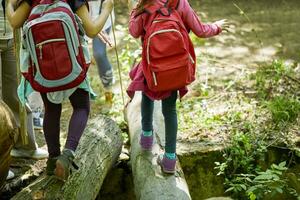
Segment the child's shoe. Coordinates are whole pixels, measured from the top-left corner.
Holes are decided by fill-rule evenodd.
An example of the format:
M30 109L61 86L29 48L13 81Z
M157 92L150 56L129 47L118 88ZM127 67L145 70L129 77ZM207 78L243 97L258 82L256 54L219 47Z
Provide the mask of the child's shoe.
M11 156L17 158L22 158L39 159L43 159L48 157L48 152L46 150L39 148L38 148L35 150L19 149L17 149L13 148L10 153Z
M56 167L56 165L57 157L52 157L54 158L48 158L47 162L45 163L47 164L46 169L46 174L50 176L53 175L54 175L54 171Z
M158 165L160 165L161 169L164 173L170 174L174 174L176 170L175 171L176 161L176 157L173 159L168 158L165 154L162 154L158 156L157 161Z
M106 91L104 95L105 95L105 103L110 106L112 106L113 102L113 96L114 96L112 92L110 91Z
M140 143L142 150L149 151L153 150L152 149L153 143L153 131L152 134L148 136L148 135L145 136L143 132L143 130L140 137Z
M72 165L75 169L79 169L73 161L74 157L74 154L72 150L68 149L64 149L61 155L57 157L56 166L55 170L54 171L55 176L60 179L64 181L66 181L68 178L70 174L71 167Z

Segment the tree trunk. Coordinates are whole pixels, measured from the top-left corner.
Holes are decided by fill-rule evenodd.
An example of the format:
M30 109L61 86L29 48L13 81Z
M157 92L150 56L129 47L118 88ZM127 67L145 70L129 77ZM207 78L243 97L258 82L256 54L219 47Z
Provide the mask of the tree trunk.
M0 99L0 190L5 181L8 173L9 167L11 160L10 152L14 144L14 141L17 136L18 132L18 131L14 117L11 111L7 105Z
M49 176L43 175L12 198L16 200L20 199L24 200L31 199L57 199L71 200L75 199L82 200L93 200L97 197L104 179L109 170L117 160L121 151L122 145L122 139L121 132L115 122L103 116L101 116L92 120L88 125L81 139L77 151L76 149L75 163L79 166L79 170L73 172L69 179L64 183L53 176Z
M141 95L140 93L136 93L134 98L128 105L125 111L126 115L126 119L128 123L131 143L131 160L133 176L134 180L135 192L137 199L146 200L160 199L161 200L175 200L173 199L187 200L191 199L186 181L178 160L177 159L176 172L174 176L166 175L162 173L160 168L157 164L156 160L161 148L164 143L164 124L160 104L155 103L153 122L155 135L155 139L153 149L151 153L143 152L140 147L139 143L139 139L141 131L141 116L140 111Z

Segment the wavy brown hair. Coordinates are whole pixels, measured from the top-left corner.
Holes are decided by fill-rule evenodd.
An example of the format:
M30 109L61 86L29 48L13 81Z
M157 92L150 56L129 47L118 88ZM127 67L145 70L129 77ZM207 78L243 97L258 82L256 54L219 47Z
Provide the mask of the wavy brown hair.
M155 0L140 0L136 7L137 13L142 13L147 5L151 5L153 4ZM172 3L173 0L167 0L170 2L168 3Z
M152 2L155 0L140 0L136 7L137 13L139 13L143 12L146 5L150 5L154 3Z

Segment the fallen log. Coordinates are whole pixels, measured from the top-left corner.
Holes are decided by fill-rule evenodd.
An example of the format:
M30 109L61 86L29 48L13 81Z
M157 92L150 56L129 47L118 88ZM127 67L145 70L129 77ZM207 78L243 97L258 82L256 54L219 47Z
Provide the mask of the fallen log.
M13 147L15 139L17 138L18 133L18 129L12 112L6 104L0 99L0 190L3 185L6 179L9 170L9 166L11 162L11 159L10 152Z
M93 200L97 197L105 177L111 167L117 160L120 154L122 146L122 139L121 132L117 125L114 121L103 116L99 116L89 122L84 134L81 139L78 147L74 161L79 167L79 169L73 172L67 181L64 183L53 176L43 175L36 180L17 194L12 199L18 200L19 199L25 200L38 199L52 199L60 200L58 199L71 200L76 199Z
M155 133L155 139L153 148L151 152L143 152L140 147L139 143L139 139L141 131L141 116L140 112L141 94L137 92L134 98L127 106L125 113L125 117L129 127L131 146L131 162L136 198L142 200L151 200L155 199L166 200L175 200L173 199L187 200L191 199L186 181L178 160L176 166L176 174L171 176L163 174L156 161L158 154L159 154L164 143L164 127L163 118L161 111L160 104L155 103L154 112L154 122L153 122Z

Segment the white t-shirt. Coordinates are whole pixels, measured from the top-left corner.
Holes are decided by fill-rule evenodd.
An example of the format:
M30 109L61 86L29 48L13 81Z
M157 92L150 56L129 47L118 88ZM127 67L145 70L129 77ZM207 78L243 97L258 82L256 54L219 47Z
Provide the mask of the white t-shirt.
M89 5L89 11L91 15L93 20L97 18L98 17L100 12L99 12L101 1L102 0L99 0L95 1L88 1ZM111 27L112 26L111 17L109 16L102 30L105 30ZM114 22L115 19L114 10L112 10L111 14ZM103 11L103 7L102 5L102 9Z

